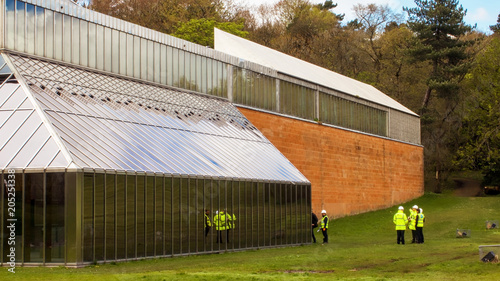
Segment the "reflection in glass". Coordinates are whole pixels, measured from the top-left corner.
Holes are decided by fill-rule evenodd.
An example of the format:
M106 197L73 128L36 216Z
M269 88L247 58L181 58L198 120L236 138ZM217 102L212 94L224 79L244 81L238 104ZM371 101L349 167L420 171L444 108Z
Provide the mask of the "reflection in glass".
M35 6L30 4L26 4L26 52L30 54L34 54L35 50Z
M174 229L173 220L174 222L173 215L173 190L172 188L173 182L171 177L164 177L165 185L164 183L165 188L164 190L165 202L164 212L165 220L164 224L165 228L164 235L165 239L164 246L165 251L164 254L167 255L173 255L173 227Z
M17 51L24 52L25 50L25 3L20 1L16 1L16 12L18 16L16 17L17 21L16 28L16 33L17 35L15 40L13 41L17 44L15 44L15 48Z
M190 228L189 219L189 208L190 210L189 201L189 186L187 178L181 178L180 193L180 224L178 224L181 239L180 244L181 242L181 249L182 253L189 253L189 232Z
M172 196L172 222L171 224L173 236L172 244L173 242L173 254L181 254L181 214L180 210L181 204L180 206L181 199L180 194L181 196L181 180L178 178L174 178L172 188L173 191Z
M147 179L146 186L146 233L146 256L154 256L155 248L155 189L155 177L149 176L145 178Z
M62 263L64 262L65 236L64 226L65 214L65 194L64 190L65 184L64 177L64 173L47 173L46 176L46 237L45 252L46 262L55 262Z
M126 235L127 240L126 247L126 253L127 259L131 259L136 257L136 234L135 236L136 230L136 177L132 175L127 175L126 200L127 200L126 209L126 214L127 218Z
M164 254L164 231L165 233L164 226L164 218L165 220L164 213L164 200L165 196L164 191L164 176L157 176L155 179L154 201L155 201L154 233L155 249L155 256L160 256Z

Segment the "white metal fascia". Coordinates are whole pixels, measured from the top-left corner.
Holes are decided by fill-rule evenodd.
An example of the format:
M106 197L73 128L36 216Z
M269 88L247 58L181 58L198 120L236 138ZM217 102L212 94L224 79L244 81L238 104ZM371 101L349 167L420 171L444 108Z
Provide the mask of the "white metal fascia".
M57 145L61 152L65 158L68 164L66 168L81 168L75 164L69 151L64 144L62 140L57 132L53 126L51 122L45 114L39 103L33 95L24 78L17 70L17 69L10 59L8 55L2 54L3 57L8 66L14 74L18 82L26 94L28 98L32 104L36 112L41 119L48 131L51 136Z

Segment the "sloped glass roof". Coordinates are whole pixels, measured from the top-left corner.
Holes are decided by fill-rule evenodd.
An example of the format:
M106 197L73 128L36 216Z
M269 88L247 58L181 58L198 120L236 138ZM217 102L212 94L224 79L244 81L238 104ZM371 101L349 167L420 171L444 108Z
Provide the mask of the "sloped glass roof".
M32 58L9 54L4 54L23 79L17 83L3 83L0 89L0 117L1 153L6 153L3 142L5 135L17 136L10 131L22 132L25 125L31 129L16 138L17 146L8 153L23 154L29 141L37 141L37 145L30 146L30 154L36 154L37 147L54 138L52 162L43 164L47 167L54 161L59 165L74 165L79 168L99 169L238 178L299 182L308 182L304 176L227 100L169 88L159 85L91 71ZM13 161L6 163L0 154L0 167L13 167ZM22 162L15 162L15 168L24 168ZM29 105L30 99L35 102L37 106Z

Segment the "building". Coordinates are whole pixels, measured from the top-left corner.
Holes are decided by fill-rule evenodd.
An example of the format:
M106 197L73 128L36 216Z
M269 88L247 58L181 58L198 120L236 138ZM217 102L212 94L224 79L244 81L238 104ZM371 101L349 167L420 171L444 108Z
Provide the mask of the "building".
M50 1L28 2L7 0L1 2L2 28L0 66L0 135L1 239L2 265L55 265L78 266L94 263L270 247L308 243L310 239L310 183L227 99L208 94L222 92L224 79L221 62L198 55L196 59L202 62L206 94L188 90L184 78L171 69L165 70L166 62L148 55L170 54L168 60L178 56L180 51L171 46L147 38L150 31L81 8L68 1ZM223 210L232 216L231 228L222 243L216 243L214 228L204 237L204 209L212 211L211 216ZM176 83L175 87L161 83L170 79ZM127 51L126 55L116 54L116 50Z
M2 264L7 266L10 249L8 242L13 233L16 241L15 258L19 264L60 264L78 266L92 263L300 244L310 242L310 212L326 209L331 218L378 209L409 200L423 194L423 148L420 144L420 122L418 116L373 87L298 60L217 30L215 50L207 48L79 7L67 0L0 0L1 20L0 153L2 218ZM230 232L230 243L215 244L215 228L206 241L203 236L203 210L207 208L214 212L225 209L236 216L236 228ZM9 196L15 196L14 218L18 219L14 233L9 232ZM8 195L13 183L15 195Z

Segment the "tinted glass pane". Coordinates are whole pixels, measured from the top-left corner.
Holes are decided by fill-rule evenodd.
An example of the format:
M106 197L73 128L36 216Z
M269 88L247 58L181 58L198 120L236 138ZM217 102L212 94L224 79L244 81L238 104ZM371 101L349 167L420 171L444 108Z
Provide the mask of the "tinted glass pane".
M155 216L154 220L155 226L154 232L155 242L155 255L158 256L163 255L164 247L164 196L165 198L164 189L164 177L156 177L155 186Z
M181 214L180 210L181 206L180 201L181 203L181 180L178 178L174 178L172 187L173 191L172 196L172 217L173 247L173 254L179 254L181 251Z
M25 52L25 3L17 0L16 5L16 11L17 15L16 20L17 18L16 32L17 36L15 42L16 43L15 47L17 51Z
M106 249L106 260L114 260L115 258L115 205L116 201L115 180L115 175L109 174L106 177L105 200L105 221Z
M181 241L181 248L182 253L189 253L190 236L189 209L189 186L188 179L184 178L181 179L180 196L181 201L180 204L180 209L181 221L179 225Z
M155 242L156 241L155 236L155 177L147 177L146 188L146 233L146 256L154 256Z
M104 209L105 205L104 186L104 174L95 174L94 202L94 220L95 237L94 241L95 255L95 260L98 261L104 260L104 249L105 245L104 228Z
M136 228L136 180L135 176L128 175L127 177L126 204L127 227L126 234L126 240L127 238L126 248L127 258L136 258L136 234L135 236Z
M172 187L173 183L172 178L166 176L165 180L165 190L164 188L165 204L164 210L165 222L164 224L165 228L164 234L165 242L165 247L164 255L171 255L173 252L173 241L172 243L174 226L173 223L174 219L173 218L173 191Z
M117 175L116 194L116 245L117 259L125 259L126 257L126 204L126 187L125 183L126 175Z
M83 256L84 261L89 262L93 262L94 260L93 254L94 226L94 219L93 221L94 211L93 209L94 205L94 195L93 178L93 174L85 174L84 177L84 213L84 222L83 237L84 235L83 244Z
M24 209L25 216L24 221L26 222L24 227L25 239L25 246L26 244L24 255L25 262L43 262L43 247L44 243L43 238L44 204L44 174L25 174L25 211Z
M136 224L137 222L137 231L136 229L137 237L137 257L145 257L145 180L146 176L137 176L137 189L136 193L137 199L137 205L136 211L137 219Z
M189 231L188 237L189 241L189 253L197 253L198 238L202 236L199 234L198 224L197 222L198 217L198 213L202 213L197 211L197 194L196 183L197 183L196 179L189 179L188 193L188 197L189 227L187 228Z
M64 262L65 238L64 224L65 218L65 190L64 192L65 182L64 173L48 173L46 176L46 234L46 248L45 250L46 262L57 262L61 263Z
M15 250L16 262L21 262L22 254L22 223L14 223L14 228L11 233L11 228L7 228L7 223L7 219L12 218L17 220L17 222L22 222L23 201L22 203L23 178L23 174L9 173L7 169L1 180L0 187L6 192L2 192L3 203L2 218L2 230L0 230L2 234L2 238L10 237L13 231L15 235ZM11 255L10 248L13 246L8 244L9 240L4 238L2 242L3 248L3 253L2 257L5 263L11 259L6 256ZM24 218L25 216L25 229L28 225L28 218L32 217L28 211L32 208L26 204ZM8 226L11 226L10 222Z

